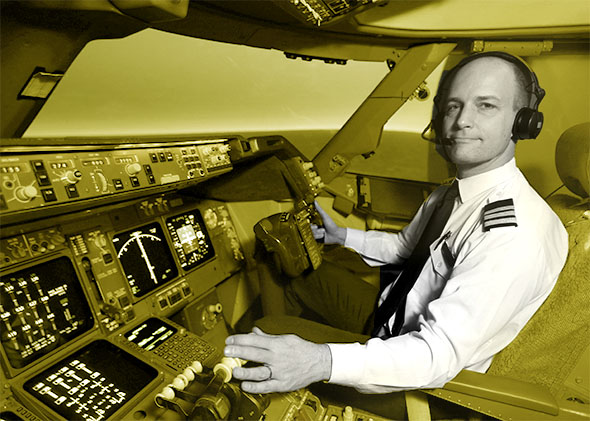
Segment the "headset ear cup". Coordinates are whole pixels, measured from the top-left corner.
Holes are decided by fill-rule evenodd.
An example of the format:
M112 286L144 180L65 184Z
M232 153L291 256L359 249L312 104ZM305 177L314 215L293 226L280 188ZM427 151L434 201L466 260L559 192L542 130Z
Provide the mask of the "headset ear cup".
M519 110L515 118L512 131L514 140L527 139L535 139L539 134L542 128L543 122L543 114L540 112L531 108L526 107Z
M529 121L529 129L530 139L535 139L539 135L541 131L543 126L544 118L543 113L539 111L534 111L534 112Z

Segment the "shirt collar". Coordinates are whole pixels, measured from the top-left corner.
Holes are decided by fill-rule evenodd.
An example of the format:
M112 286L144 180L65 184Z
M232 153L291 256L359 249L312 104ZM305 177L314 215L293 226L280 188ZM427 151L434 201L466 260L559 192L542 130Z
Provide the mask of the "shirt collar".
M457 178L459 193L462 202L464 203L482 192L498 185L511 178L516 174L517 170L515 159L513 157L511 160L502 166L486 172L473 176L462 179Z

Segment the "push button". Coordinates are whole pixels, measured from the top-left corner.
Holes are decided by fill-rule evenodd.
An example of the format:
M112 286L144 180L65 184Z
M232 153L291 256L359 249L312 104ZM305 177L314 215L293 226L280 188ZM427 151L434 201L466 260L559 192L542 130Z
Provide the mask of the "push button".
M164 308L168 307L168 302L166 298L161 298L159 301L159 303L160 309L164 309Z
M126 296L123 296L119 297L119 303L122 309L130 305L130 301L128 296L124 295Z
M116 190L120 190L124 189L124 185L121 179L113 179L113 184Z
M46 171L40 171L36 173L37 180L39 185L42 186L46 186L51 185L51 182L48 175Z
M42 189L41 192L45 202L50 202L57 201L57 198L53 189L54 188L48 188L46 189Z
M79 197L79 193L78 192L75 184L71 184L73 185L68 185L64 188L66 188L66 192L69 198L77 198Z
M33 160L31 161L30 161L34 171L45 171L45 169L44 164L42 160Z

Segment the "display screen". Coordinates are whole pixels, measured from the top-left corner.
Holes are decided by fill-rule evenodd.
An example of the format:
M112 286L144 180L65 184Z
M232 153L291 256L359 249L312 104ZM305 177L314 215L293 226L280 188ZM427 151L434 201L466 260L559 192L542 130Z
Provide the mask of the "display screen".
M199 210L195 210L183 214L168 218L166 224L173 242L174 247L181 265L185 270L191 269L214 257L215 253L209 236Z
M157 318L150 318L133 329L124 335L127 340L136 344L141 348L149 351L156 348L177 332L176 328L168 324Z
M12 367L21 368L34 361L92 328L93 324L93 317L71 261L66 257L61 257L24 270L0 277L0 325L1 343Z
M25 390L64 418L70 420L87 420L98 421L108 418L157 377L159 371L105 340L97 340L88 345L27 381L23 386Z
M155 223L144 226L115 235L112 240L134 297L141 297L178 276L178 271L160 225Z

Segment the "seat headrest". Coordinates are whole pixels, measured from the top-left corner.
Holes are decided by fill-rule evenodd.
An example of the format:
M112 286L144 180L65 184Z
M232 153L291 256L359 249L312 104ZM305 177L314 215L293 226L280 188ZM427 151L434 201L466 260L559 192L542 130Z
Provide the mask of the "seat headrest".
M590 194L590 122L580 124L576 125L566 130L559 139L556 146L555 159L558 174L566 187L575 194L584 198L588 198Z

